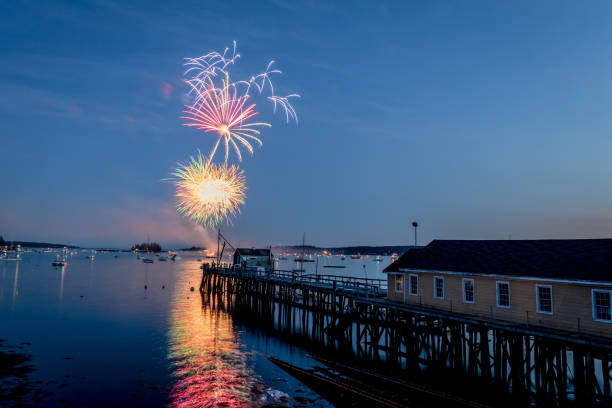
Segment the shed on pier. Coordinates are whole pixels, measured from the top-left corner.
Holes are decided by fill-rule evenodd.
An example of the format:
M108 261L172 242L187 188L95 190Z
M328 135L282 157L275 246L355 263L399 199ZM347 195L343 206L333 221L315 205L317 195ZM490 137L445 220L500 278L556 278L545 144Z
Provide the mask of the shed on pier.
M234 253L233 263L234 267L238 266L247 270L263 271L270 272L274 270L273 256L270 249L242 248L238 248Z
M409 250L384 270L388 276L388 296L390 300L522 324L543 326L578 332L583 332L612 337L612 239L571 239L567 240L435 240L425 247Z

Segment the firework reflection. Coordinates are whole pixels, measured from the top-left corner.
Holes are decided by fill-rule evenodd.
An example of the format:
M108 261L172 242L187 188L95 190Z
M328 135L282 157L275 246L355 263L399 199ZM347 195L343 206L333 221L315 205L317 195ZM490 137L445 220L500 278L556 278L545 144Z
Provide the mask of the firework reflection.
M208 407L241 407L252 406L256 402L252 390L258 386L254 372L247 364L247 356L235 333L231 317L223 311L212 308L205 302L201 302L199 292L187 292L192 294L191 299L185 297L186 286L177 285L171 316L171 331L170 358L173 365L173 374L176 380L171 392L171 407L181 408Z

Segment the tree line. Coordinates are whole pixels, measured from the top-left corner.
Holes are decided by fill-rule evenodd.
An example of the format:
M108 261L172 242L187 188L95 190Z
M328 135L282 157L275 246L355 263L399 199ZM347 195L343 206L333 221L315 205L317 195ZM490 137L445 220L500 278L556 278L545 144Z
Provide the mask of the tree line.
M158 252L162 252L162 246L155 242L150 242L152 243L147 243L135 244L131 249L132 251L139 250L137 251Z

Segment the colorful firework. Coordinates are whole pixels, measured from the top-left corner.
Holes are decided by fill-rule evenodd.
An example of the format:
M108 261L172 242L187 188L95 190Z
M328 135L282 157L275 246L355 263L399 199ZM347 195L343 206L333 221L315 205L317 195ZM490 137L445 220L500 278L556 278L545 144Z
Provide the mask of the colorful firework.
M254 127L271 126L270 124L262 122L246 122L259 113L254 110L255 104L246 105L248 95L237 96L236 87L229 81L229 77L226 73L221 88L215 88L211 78L208 78L209 84L203 88L193 84L199 84L201 80L188 81L198 96L194 105L187 105L182 118L188 120L184 125L193 127L208 132L214 132L218 134L217 140L209 156L211 161L214 157L221 140L223 140L225 149L225 164L227 164L230 143L240 161L242 161L242 155L236 141L253 154L252 140L262 146L262 142L257 136L261 132Z
M224 221L231 221L229 216L236 216L239 211L239 205L244 204L246 183L243 171L239 170L237 166L217 166L199 152L197 157L191 157L188 165L181 165L174 172L176 188L177 206L178 212L205 226L213 228Z
M253 141L261 146L260 131L253 127L271 126L268 122L250 123L245 121L258 114L255 103L247 104L253 90L257 91L252 95L262 95L273 104L274 113L279 105L285 113L287 123L291 120L298 121L297 114L289 99L299 97L296 93L285 96L277 96L270 76L283 73L272 68L274 61L269 62L264 72L253 76L248 80L233 81L230 77L229 68L240 56L236 51L236 41L230 56L228 47L222 53L214 51L197 58L187 58L184 64L187 68L184 74L194 100L193 105L186 105L185 116L180 117L189 121L185 125L209 132L216 132L218 137L209 156L210 160L213 159L222 140L225 150L225 164L228 162L230 146L235 152L239 161L243 161L239 145L245 148L253 155Z

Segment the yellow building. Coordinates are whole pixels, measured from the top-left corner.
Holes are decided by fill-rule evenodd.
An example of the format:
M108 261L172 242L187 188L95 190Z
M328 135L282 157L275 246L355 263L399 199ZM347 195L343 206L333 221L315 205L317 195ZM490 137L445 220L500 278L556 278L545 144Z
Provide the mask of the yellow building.
M612 239L591 239L587 240L506 240L502 241L450 240L435 240L425 247L410 249L384 270L388 276L388 296L390 300L429 307L524 325L541 326L608 337L612 337Z

